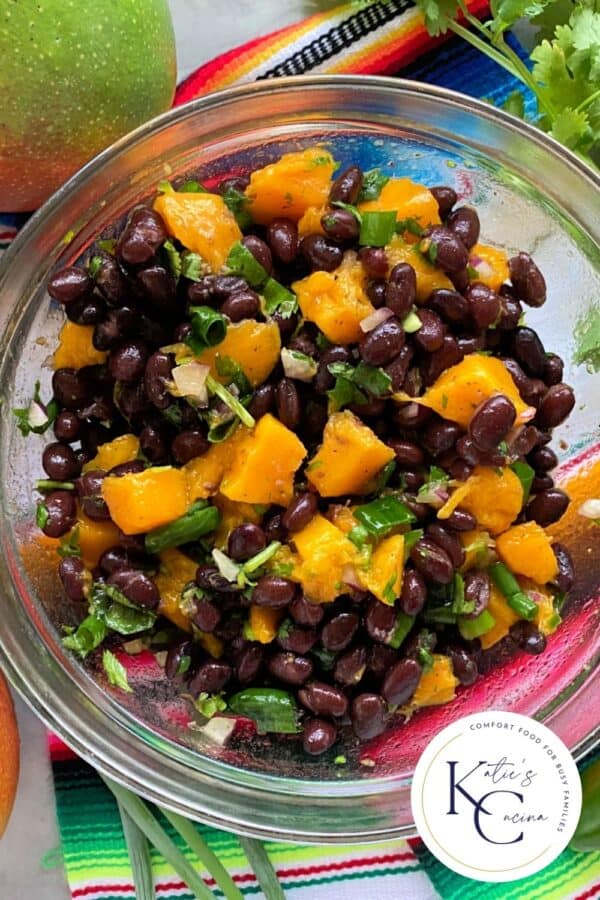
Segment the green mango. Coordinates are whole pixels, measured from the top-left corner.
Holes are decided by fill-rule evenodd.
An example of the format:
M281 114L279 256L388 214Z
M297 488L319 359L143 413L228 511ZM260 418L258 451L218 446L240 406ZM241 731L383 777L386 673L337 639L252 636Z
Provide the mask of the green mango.
M176 82L176 59L174 33L167 0L2 0L0 10L0 211L29 211L40 205L51 193L90 158L129 131L171 106Z

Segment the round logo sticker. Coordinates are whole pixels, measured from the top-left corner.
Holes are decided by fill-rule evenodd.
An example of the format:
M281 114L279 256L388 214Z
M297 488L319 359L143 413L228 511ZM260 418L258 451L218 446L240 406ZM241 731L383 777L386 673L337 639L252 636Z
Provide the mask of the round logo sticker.
M447 727L432 740L421 756L415 770L411 794L412 811L419 834L432 853L449 868L464 876L481 881L500 882L515 880L531 875L547 866L566 846L575 831L581 809L581 782L573 757L560 739L545 726L526 716L500 711L487 711L465 717Z

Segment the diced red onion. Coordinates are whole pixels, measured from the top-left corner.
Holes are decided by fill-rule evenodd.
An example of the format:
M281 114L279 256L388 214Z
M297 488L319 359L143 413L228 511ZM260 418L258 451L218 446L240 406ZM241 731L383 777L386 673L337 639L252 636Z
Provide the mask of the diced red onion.
M391 309L385 307L381 307L361 320L359 324L362 332L367 333L373 330L378 326L394 315Z

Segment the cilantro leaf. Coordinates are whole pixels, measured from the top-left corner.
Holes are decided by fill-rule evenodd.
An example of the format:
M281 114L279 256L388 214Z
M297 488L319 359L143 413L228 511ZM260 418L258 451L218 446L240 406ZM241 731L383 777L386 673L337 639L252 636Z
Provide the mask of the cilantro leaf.
M230 211L234 216L239 226L243 231L252 225L252 218L248 209L250 202L249 198L242 192L233 187L229 187L222 193L223 200Z
M55 420L59 411L58 403L53 398L46 406L42 401L40 395L40 382L38 379L35 383L33 396L28 406L24 408L16 408L12 410L17 420L17 426L23 435L27 437L30 433L43 434Z
M199 254L186 250L181 255L181 275L192 281L200 281L205 271L205 266L204 262Z
M132 693L133 691L129 684L125 667L110 650L104 650L102 657L102 664L110 684L128 693Z
M182 261L181 254L170 239L163 243L163 250L166 258L167 266L177 281L182 273Z
M195 702L195 707L205 718L210 719L218 712L224 711L227 707L227 703L223 698L222 693L218 694L209 694L206 692L201 692Z
M415 0L417 6L424 15L425 25L427 29L432 36L436 36L447 31L451 22L456 19L459 9L459 4L458 0Z
M83 657L87 656L91 651L100 645L108 633L108 629L104 621L94 614L90 614L82 621L74 632L66 636L62 641L63 646L74 651Z
M238 389L241 397L252 392L252 387L239 363L229 356L223 356L217 354L215 362L218 375L229 379L227 384L234 384Z
M383 369L371 366L361 361L354 371L352 379L357 386L367 391L374 396L379 398L391 392L392 379Z
M382 173L380 169L374 168L363 173L363 181L361 189L357 199L357 203L373 200L378 198L383 188L389 180L389 176Z

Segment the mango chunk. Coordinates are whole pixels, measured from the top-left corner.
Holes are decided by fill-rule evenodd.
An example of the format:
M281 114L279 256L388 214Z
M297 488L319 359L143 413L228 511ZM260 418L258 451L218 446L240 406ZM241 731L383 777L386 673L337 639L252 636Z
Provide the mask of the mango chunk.
M490 598L487 609L490 614L495 620L494 626L487 632L480 636L479 640L483 649L487 649L495 644L507 635L511 626L519 620L519 616L507 603L505 598L492 581Z
M119 532L117 527L112 521L98 521L88 518L81 509L78 513L75 529L77 529L78 539L82 559L87 569L92 569L97 565L100 558L105 551L119 543Z
M307 469L307 478L322 497L334 497L346 494L359 494L366 489L371 478L385 466L394 456L394 451L380 440L373 431L361 422L352 412L347 410L330 415L323 433L323 442Z
M382 211L398 211L397 220L415 219L422 228L440 223L439 210L437 202L432 194L425 186L418 184L407 178L392 178L385 184L378 198L358 204L361 212Z
M181 594L184 588L190 581L194 581L198 566L193 560L173 547L164 551L159 555L160 563L160 569L154 580L160 592L160 601L159 612L180 628L188 632L192 631L190 619L184 613L180 605Z
M475 353L468 355L460 362L443 372L432 386L428 388L423 396L414 398L400 392L393 396L402 402L413 401L430 408L446 419L456 422L466 428L469 424L477 407L491 397L499 393L504 394L513 404L517 413L516 424L521 424L530 419L535 414L535 410L525 404L510 374L501 360Z
M324 205L319 207L312 206L307 209L298 222L298 234L301 239L308 234L325 234L321 223L321 219L328 207Z
M135 460L138 456L140 448L140 443L138 437L132 434L126 434L118 437L113 440L100 445L94 458L88 461L83 467L83 471L91 471L97 469L108 471L114 467L123 463Z
M424 304L433 290L443 288L453 290L454 286L450 280L444 273L429 262L417 249L415 245L404 240L402 236L396 235L386 247L386 251L389 262L391 268L402 261L411 265L415 271L417 283L417 302Z
M250 606L249 617L249 623L253 639L258 642L264 644L271 643L277 635L279 624L285 611L266 607L261 607L254 604Z
M241 441L248 432L245 428L239 427L229 438L222 442L211 446L206 453L194 458L184 465L181 470L185 476L188 499L190 503L198 499L205 499L217 493L223 477L233 460Z
M547 586L541 586L530 579L525 577L519 577L518 580L521 587L530 598L536 602L538 609L534 621L540 631L545 635L553 634L561 623L561 617L554 605L554 597L552 592Z
M53 357L53 369L68 368L78 369L90 365L100 365L105 362L108 354L103 351L98 351L93 345L92 340L94 325L79 325L67 319L61 329L58 340L58 346Z
M365 272L355 253L348 251L339 267L332 272L316 271L302 280L293 283L292 288L296 294L300 308L305 319L314 322L330 341L337 344L344 344L359 341L363 335L359 322L375 310L365 292Z
M460 532L458 536L465 552L465 559L459 571L465 572L474 567L481 567L488 563L489 550L491 541L489 533L485 531L477 529L473 529L464 532Z
M342 580L346 567L359 565L362 560L357 549L343 532L321 515L317 513L303 529L293 535L293 539L299 558L290 577L302 584L305 593L312 601L322 603L331 602L338 596L346 592L347 588Z
M279 328L275 322L262 323L251 320L244 320L238 323L229 325L224 339L220 344L206 349L197 357L197 361L210 367L212 376L222 383L227 383L227 377L219 375L217 368L217 357L223 358L229 357L239 364L252 386L256 387L266 380L279 360L281 345Z
M505 251L491 246L478 243L474 245L470 252L469 264L473 271L470 280L480 282L497 291L503 283L509 280L508 256Z
M552 580L558 573L558 564L551 546L551 539L543 528L535 522L526 522L519 525L514 526L498 536L496 540L496 550L500 558L514 574L528 577L539 585L543 585Z
M255 428L246 434L237 447L232 463L221 484L221 493L231 500L246 503L287 505L292 500L294 475L306 455L306 449L299 439L277 419L268 414L261 418Z
M245 192L249 202L249 211L254 221L260 224L267 224L277 217L283 217L298 221L309 207L320 207L326 203L336 165L329 152L322 147L314 146L301 151L285 154L277 161L253 172Z
M399 597L402 587L404 567L404 537L400 535L393 535L380 542L372 554L369 568L364 571L359 571L359 579L363 586L372 593L382 602L388 605L394 605L395 600Z
M121 477L106 477L102 483L102 495L108 506L112 519L125 534L136 534L143 533L172 521L184 514L188 506L185 472L169 466L163 467L151 467L141 472L128 474Z
M454 697L459 681L454 674L450 658L442 654L433 654L433 664L431 668L423 672L409 706L416 708L435 705L441 705L451 701Z
M226 205L221 196L209 193L190 193L168 192L159 196L154 203L154 208L162 218L170 235L177 239L188 249L199 254L214 272L218 272L224 265L232 245L243 237L235 218Z
M509 528L521 510L523 502L523 490L521 482L514 472L509 467L497 468L477 466L466 482L470 490L458 505L474 515L480 527L493 535L497 535Z

